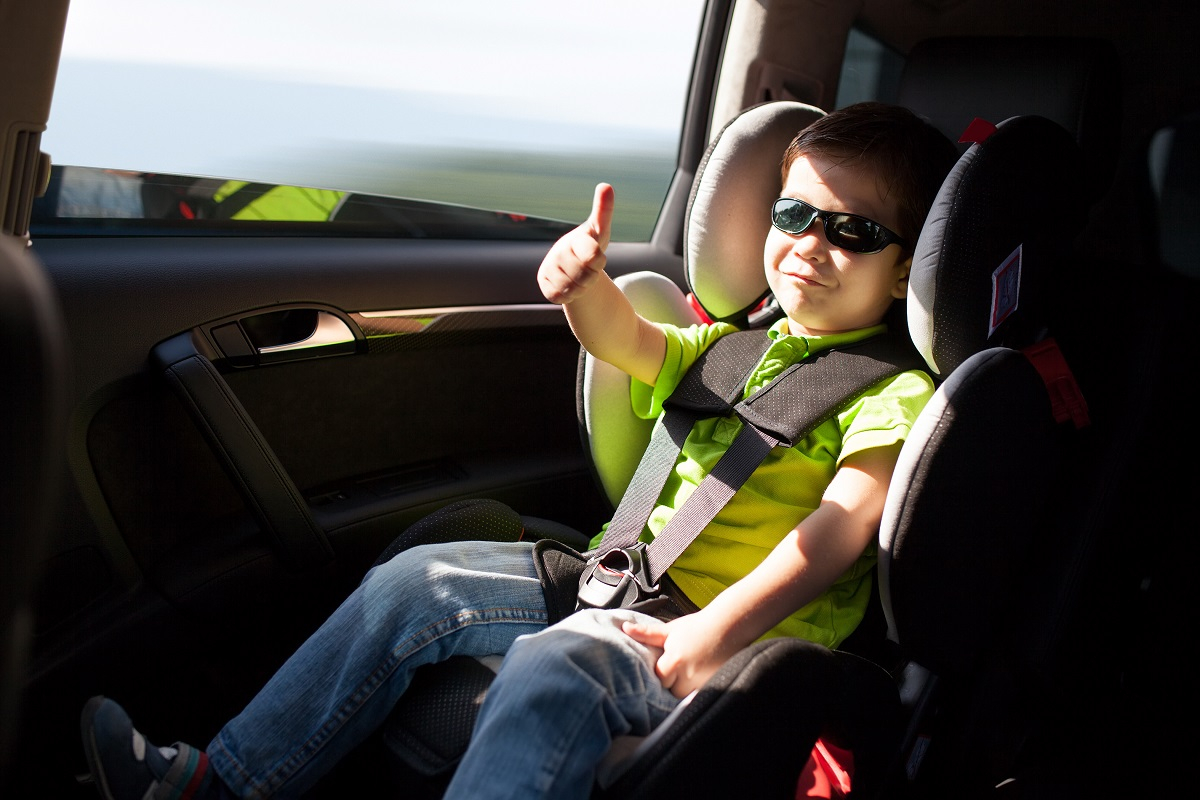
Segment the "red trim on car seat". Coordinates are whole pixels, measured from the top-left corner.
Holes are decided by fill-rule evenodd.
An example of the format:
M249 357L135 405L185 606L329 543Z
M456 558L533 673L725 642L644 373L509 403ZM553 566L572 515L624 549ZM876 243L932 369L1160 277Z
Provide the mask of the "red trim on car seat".
M853 773L853 753L828 743L822 739L818 739L815 744L807 762L798 779L796 794L797 800L808 798L821 798L825 800L834 800L847 797L850 793Z
M1085 428L1090 422L1087 403L1061 351L1053 338L1048 338L1021 350L1037 370L1045 383L1048 391L1055 420L1060 423L1071 420L1077 429Z
M988 121L981 118L974 118L964 131L959 140L960 143L981 143L991 136L996 130L996 125Z
M687 302L698 315L703 323L712 324L713 320L699 302L693 293L689 292L686 296Z

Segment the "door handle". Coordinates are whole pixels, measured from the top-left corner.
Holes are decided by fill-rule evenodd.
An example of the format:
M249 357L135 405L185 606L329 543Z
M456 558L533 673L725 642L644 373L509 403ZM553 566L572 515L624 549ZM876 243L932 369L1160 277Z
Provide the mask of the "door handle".
M309 335L296 341L279 344L255 346L258 354L282 353L336 345L353 344L355 340L355 335L347 323L337 316L327 311L317 310L313 330Z

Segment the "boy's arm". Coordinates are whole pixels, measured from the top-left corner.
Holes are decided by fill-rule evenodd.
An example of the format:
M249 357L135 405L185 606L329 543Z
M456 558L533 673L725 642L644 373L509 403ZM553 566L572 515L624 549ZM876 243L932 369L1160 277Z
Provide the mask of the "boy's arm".
M623 630L638 641L664 650L655 668L664 685L681 698L700 686L734 653L756 640L790 614L815 599L854 563L878 531L887 490L901 444L865 450L846 458L824 494L820 506L782 540L756 569L728 588L701 611L666 623L626 623Z
M607 247L609 243L614 202L614 191L610 185L601 183L596 188L591 216L581 225L558 240L545 257L538 271L538 283L545 297L552 302L562 304L572 330L583 347L594 356L615 366L643 383L653 385L658 377L666 350L665 336L657 326L638 315L623 293L605 272Z

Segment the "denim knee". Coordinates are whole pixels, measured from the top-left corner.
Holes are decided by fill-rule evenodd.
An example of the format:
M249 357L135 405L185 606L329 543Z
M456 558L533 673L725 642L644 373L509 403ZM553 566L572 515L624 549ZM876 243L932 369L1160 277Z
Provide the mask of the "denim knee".
M575 682L585 675L590 682L619 693L633 692L640 693L646 690L647 679L655 681L653 667L659 652L636 642L621 630L622 621L636 618L636 612L588 609L581 611L538 633L516 639L505 660L503 670L509 676L524 674L542 679L552 675L570 675Z
M368 614L402 614L434 624L465 617L486 621L499 618L546 620L544 600L532 558L532 547L529 543L451 542L417 546L404 551L368 572L357 592Z

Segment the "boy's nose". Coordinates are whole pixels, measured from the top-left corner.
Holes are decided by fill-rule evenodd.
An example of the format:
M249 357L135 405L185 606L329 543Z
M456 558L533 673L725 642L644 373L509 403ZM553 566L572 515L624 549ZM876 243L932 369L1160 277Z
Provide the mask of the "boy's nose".
M823 228L817 219L799 234L788 234L792 240L792 250L799 255L805 256L822 254L827 250L829 245L825 238Z

